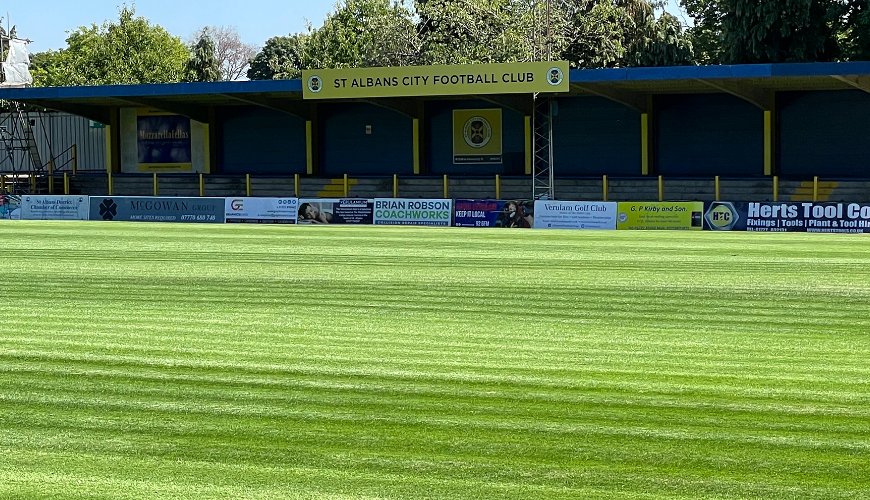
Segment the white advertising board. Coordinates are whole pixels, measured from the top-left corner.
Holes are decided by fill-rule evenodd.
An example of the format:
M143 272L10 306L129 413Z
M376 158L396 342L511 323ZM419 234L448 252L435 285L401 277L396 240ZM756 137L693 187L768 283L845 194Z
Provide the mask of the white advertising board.
M555 229L606 229L615 230L617 222L617 202L564 201L536 200L534 206L534 228Z
M295 224L298 216L298 198L292 197L286 198L235 197L237 198L225 198L226 223L283 223Z

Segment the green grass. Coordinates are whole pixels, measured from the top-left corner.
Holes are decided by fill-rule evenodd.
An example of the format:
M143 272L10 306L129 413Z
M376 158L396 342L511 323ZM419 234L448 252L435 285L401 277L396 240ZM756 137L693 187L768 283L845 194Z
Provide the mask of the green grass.
M37 498L361 498L455 497L460 498L870 498L870 239L862 235L653 232L566 232L471 230L440 228L365 228L10 222L0 224L3 273L0 313L0 497Z

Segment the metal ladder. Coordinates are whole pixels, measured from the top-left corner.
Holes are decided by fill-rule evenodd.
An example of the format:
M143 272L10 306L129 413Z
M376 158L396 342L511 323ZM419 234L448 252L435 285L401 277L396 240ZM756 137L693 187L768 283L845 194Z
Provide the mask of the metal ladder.
M41 174L44 168L34 133L33 128L27 115L18 102L15 102L16 115L24 138L24 145L30 159L32 174Z

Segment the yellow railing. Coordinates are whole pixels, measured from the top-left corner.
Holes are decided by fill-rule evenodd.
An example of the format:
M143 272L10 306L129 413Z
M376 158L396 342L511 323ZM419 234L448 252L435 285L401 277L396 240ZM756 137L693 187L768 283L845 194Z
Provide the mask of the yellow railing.
M790 187L787 197L790 201L802 201L825 202L839 186L839 181L822 181L817 175L810 180L800 182L794 190ZM360 179L350 177L348 173L338 178L331 178L320 191L308 195L321 198L350 197L352 189L359 184ZM59 188L57 184L61 177L55 178L58 174L62 174L63 194L69 194L72 174L54 169L46 176L22 176L19 182L27 182L34 193L39 185L46 186L41 179L46 179L49 194L53 194ZM714 176L712 180L713 195L703 189L693 196L703 200L706 195L717 201L728 198L728 185L723 186L721 176ZM496 199L501 199L504 193L505 182L501 174L493 174L491 184L493 191L483 190L481 198L494 194ZM656 183L656 197L659 202L666 200L666 183L675 181L668 181L663 174L648 180ZM613 197L611 177L603 174L600 180L600 196L604 202ZM451 196L450 178L449 174L441 174L440 179L440 193L445 199ZM774 175L771 179L772 201L780 201L781 193L780 178ZM206 183L210 174L198 173L192 178L197 179L199 196L206 196ZM391 195L397 199L400 195L400 175L391 174ZM253 174L245 174L244 196L254 196ZM114 195L116 190L115 174L108 172L106 178L108 195ZM160 178L158 173L152 173L151 193L157 197L160 192ZM294 196L301 197L301 174L294 174L292 188ZM9 175L0 175L0 192L11 192ZM679 196L681 192L688 198L693 197L690 191L686 191L677 184L673 195ZM758 192L759 199L766 197L763 192ZM430 185L429 189L436 190L435 185Z

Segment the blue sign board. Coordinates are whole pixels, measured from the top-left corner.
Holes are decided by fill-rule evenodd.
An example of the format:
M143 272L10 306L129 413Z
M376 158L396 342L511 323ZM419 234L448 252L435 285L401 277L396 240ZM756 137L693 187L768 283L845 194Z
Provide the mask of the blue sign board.
M460 227L488 227L511 228L529 228L533 227L534 202L529 200L464 199L459 199L455 201L454 216L454 225Z
M705 228L712 230L750 231L771 232L820 232L843 233L870 233L870 205L855 203L774 202L713 202L705 204Z
M225 223L225 198L146 197L126 196L109 196L101 197L95 196L90 198L90 220L151 222L216 223Z

